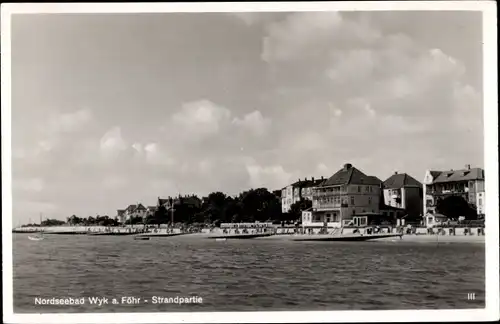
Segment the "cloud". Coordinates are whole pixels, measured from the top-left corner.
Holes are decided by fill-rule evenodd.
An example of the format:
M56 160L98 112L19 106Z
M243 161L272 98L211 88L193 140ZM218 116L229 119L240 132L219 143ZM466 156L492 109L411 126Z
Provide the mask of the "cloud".
M250 177L250 186L254 188L262 187L266 187L270 190L274 190L277 188L281 188L288 184L292 176L292 174L285 171L284 167L280 165L263 166L253 163L251 164L247 164L246 167L248 173Z
M79 131L88 123L92 120L93 116L92 111L88 109L82 109L77 111L69 113L65 113L55 114L50 117L48 123L45 127L52 133L63 133Z
M100 140L100 149L103 156L108 159L113 159L119 157L120 153L124 151L128 148L127 144L123 138L122 139L121 128L116 126L112 128L105 133Z
M293 61L301 61L315 59L319 58L324 60L325 52L328 56L332 47L340 43L353 46L352 43L361 41L364 44L373 44L379 39L380 35L376 29L367 28L363 23L354 23L348 20L345 20L339 12L308 12L304 13L295 13L291 14L284 20L279 22L273 23L268 26L268 34L263 40L263 51L261 56L264 61L268 62Z
M255 111L248 114L243 117L243 119L237 118L233 119L232 123L238 127L240 127L248 131L252 134L256 136L262 136L266 134L269 129L271 125L271 120L267 118L264 118L260 111Z
M169 167L175 165L175 159L171 156L164 152L157 143L149 143L144 146L144 152L147 163L158 166L161 165Z
M26 192L41 192L44 188L45 187L44 180L41 178L31 178L29 179L17 179L13 181L13 189L16 190Z
M467 70L462 62L440 48L425 46L410 35L381 29L370 20L338 12L324 13L290 13L287 18L267 26L267 33L262 41L262 57L272 69L273 81L280 86L280 93L290 98L286 120L296 130L305 130L301 123L318 130L317 140L303 132L302 146L308 147L307 143L316 143L318 149L325 145L325 157L318 153L311 157L326 160L327 147L334 148L337 156L336 164L342 165L340 156L359 158L357 151L371 156L374 164L383 157L389 147L393 150L405 152L411 142L415 152L424 150L429 159L434 156L438 159L443 152L459 157L463 149L449 146L443 139L453 138L467 147L477 147L478 156L482 156L479 136L470 136L471 133L480 134L482 129L482 96L468 81ZM306 105L309 116L304 113ZM464 155L461 160L468 158Z
M181 110L174 114L172 117L173 124L178 127L175 129L185 134L190 139L196 139L215 134L219 132L223 124L228 122L231 115L231 112L226 108L215 104L207 99L186 103L182 106Z
M316 167L317 174L318 172L321 176L328 177L330 176L330 172L333 171L329 168L323 163L318 163Z

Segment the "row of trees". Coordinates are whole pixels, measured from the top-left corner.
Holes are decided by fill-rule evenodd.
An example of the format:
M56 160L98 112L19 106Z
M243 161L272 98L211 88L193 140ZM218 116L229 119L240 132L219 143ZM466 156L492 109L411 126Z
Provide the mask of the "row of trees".
M42 221L41 224L27 224L20 226L23 227L31 227L48 226L57 226L64 225L66 222L60 220L54 219L46 219Z
M292 222L296 221L300 218L302 210L309 207L311 203L297 203L292 206L292 210L288 213L282 213L280 198L270 192L265 188L258 188L242 192L238 196L232 197L227 195L222 192L211 192L199 207L194 204L182 203L175 205L174 210L174 222L179 222L189 224L197 223L212 224L217 225L221 223L233 222ZM161 224L170 223L172 215L170 210L167 211L163 206L157 209L154 215L147 216L145 220L145 224ZM133 218L130 223L139 223L143 220L139 218Z
M96 217L90 216L87 218L82 218L75 216L77 215L71 215L73 216L67 218L67 224L72 225L90 226L94 225L105 226L114 226L118 225L118 221L117 217L112 218L106 215L102 216L98 215Z

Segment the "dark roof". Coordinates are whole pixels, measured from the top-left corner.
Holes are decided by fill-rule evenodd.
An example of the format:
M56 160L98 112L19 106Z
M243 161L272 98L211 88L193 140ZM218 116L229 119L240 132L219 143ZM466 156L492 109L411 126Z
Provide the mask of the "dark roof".
M440 171L429 171L429 172L432 176L434 180L441 172L442 171Z
M394 174L386 180L385 180L383 184L385 189L399 189L405 187L422 187L422 183L421 183L409 175L405 173L397 173L395 174Z
M134 205L130 205L125 209L128 211L132 211L136 209L137 207L137 205L133 204Z
M147 209L152 210L157 208L157 206L148 206Z
M313 178L309 179L305 178L307 179L301 180L300 180L292 184L293 187L299 188L303 188L319 186L325 180L324 178L314 179L313 181Z
M164 199L165 198L158 198L158 204L160 205L162 205L166 204L169 200L168 198Z
M473 168L469 169L465 169L448 171L443 171L436 177L434 179L433 183L437 183L454 182L459 181L480 180L484 180L484 170L480 168Z
M135 210L146 210L146 208L140 203L136 206Z
M338 171L328 179L319 186L331 186L348 184L371 185L379 185L383 182L376 177L372 176L368 176L356 168L349 164L346 164L343 168Z
M118 217L119 216L124 215L122 214L126 211L123 209L118 209L117 212Z

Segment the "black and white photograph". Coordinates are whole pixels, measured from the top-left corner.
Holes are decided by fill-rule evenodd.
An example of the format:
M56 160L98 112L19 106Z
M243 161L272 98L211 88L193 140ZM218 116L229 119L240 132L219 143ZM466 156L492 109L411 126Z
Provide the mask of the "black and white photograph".
M348 2L299 3L18 4L2 5L2 213L4 321L11 323L268 322L495 320L499 318L498 227L498 133L496 5L488 1L380 3Z

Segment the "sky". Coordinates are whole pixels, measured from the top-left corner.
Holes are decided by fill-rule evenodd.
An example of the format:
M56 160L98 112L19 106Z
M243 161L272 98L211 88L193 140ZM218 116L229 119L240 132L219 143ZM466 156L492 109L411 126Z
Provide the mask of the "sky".
M367 12L76 14L13 15L11 28L12 82L12 139L13 225L36 221L40 212L49 218L65 219L73 214L84 217L106 214L112 216L130 204L156 205L156 198L180 193L204 196L214 190L233 195L247 189L261 187L276 190L305 177L329 177L348 162L365 173L384 180L396 171L405 172L422 181L426 169L440 170L461 169L466 164L483 168L482 25L480 12Z

